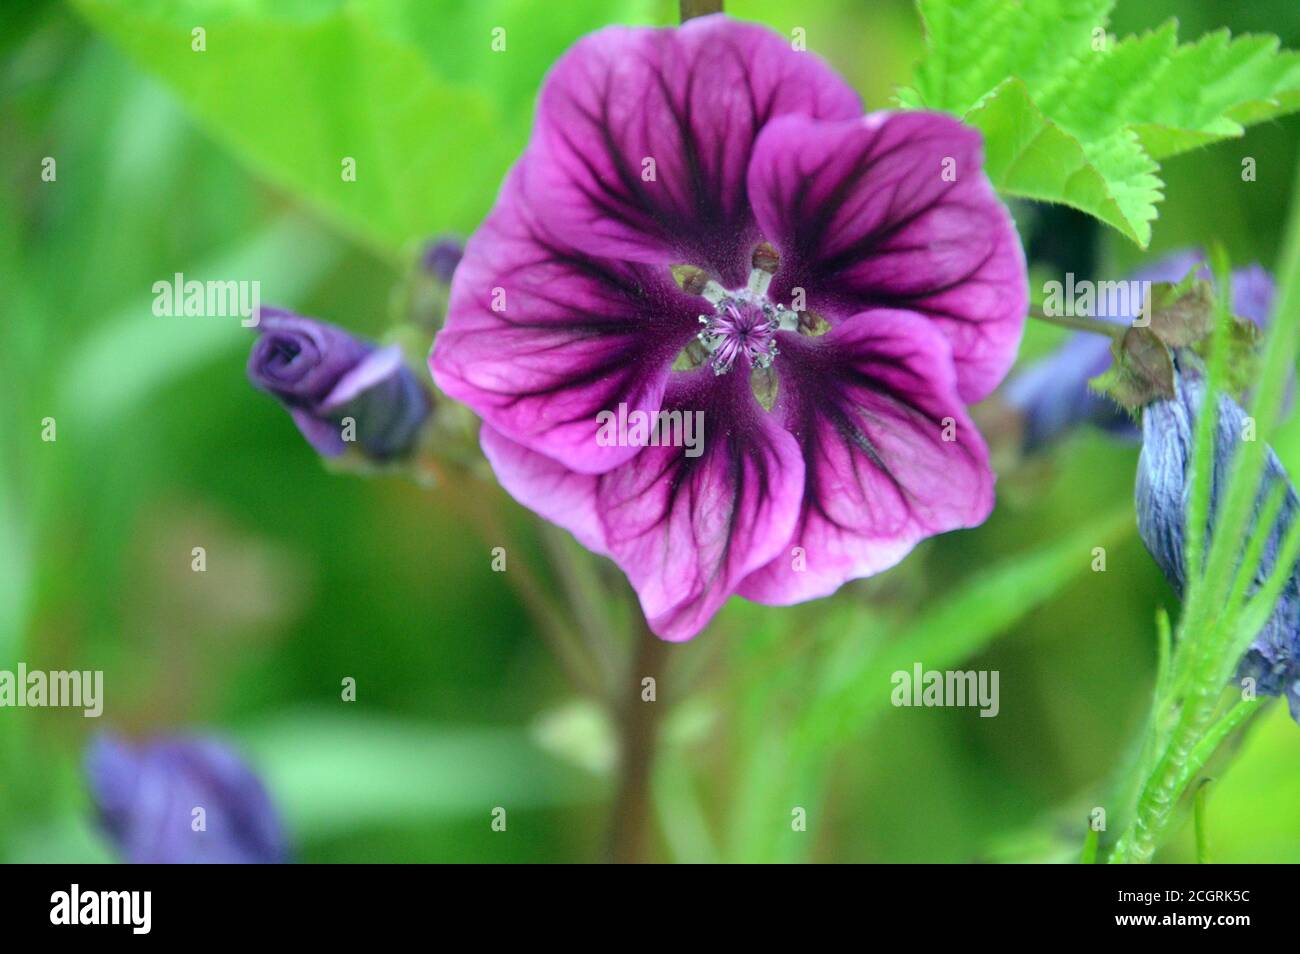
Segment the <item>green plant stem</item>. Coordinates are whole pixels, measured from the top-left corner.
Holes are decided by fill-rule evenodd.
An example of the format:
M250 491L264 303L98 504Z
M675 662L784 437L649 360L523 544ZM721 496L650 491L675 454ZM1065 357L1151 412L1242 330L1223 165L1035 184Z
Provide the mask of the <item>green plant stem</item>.
M1197 788L1194 799L1195 838L1196 844L1196 860L1198 864L1209 864L1209 849L1207 807L1207 800L1208 790L1211 780L1207 778L1202 780Z
M1059 327L1098 334L1116 340L1121 339L1128 329L1126 325L1093 318L1078 316L1050 315L1035 307L1029 311L1029 317Z
M544 583L530 569L506 522L500 517L500 491L462 474L442 480L441 492L454 508L471 515L489 545L503 545L510 561L503 575L514 590L536 624L537 629L571 684L581 693L594 698L602 698L601 684L592 661L574 638L574 626L571 620L552 600Z
M692 18L722 12L723 8L723 0L680 0L680 19L683 23Z
M667 659L668 643L651 632L638 608L636 614L636 646L631 666L616 697L621 702L616 707L620 744L620 774L611 823L610 858L614 863L638 863L646 860L650 845L652 810L652 777L662 703L657 696ZM652 702L642 699L642 681L647 677L655 679L656 695Z
M549 524L543 524L540 529L542 543L564 591L581 643L595 668L599 670L602 685L612 692L619 675L619 669L623 662L620 651L625 648L616 637L624 635L625 627L622 620L614 620L608 610L609 595L607 587L603 586L593 562L596 558L584 550L564 531Z

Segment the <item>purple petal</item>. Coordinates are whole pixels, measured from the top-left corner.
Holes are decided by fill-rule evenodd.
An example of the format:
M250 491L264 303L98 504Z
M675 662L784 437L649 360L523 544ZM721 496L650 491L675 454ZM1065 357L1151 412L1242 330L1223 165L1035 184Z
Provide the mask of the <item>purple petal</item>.
M406 363L399 348L395 346L374 353L341 380L318 412L326 414L338 433L345 418L352 418L356 442L367 456L376 460L387 460L404 454L415 446L424 422L431 410L429 394Z
M774 558L789 537L798 513L804 466L795 439L759 408L749 391L747 376L735 373L716 378L708 369L674 374L665 407L704 414L702 454L689 458L682 447L645 447L634 460L600 478L597 490L598 506L610 551L637 591L650 627L665 640L687 640L699 632L746 575Z
M501 484L516 500L570 532L589 549L613 558L637 590L653 631L670 640L687 640L700 631L748 572L772 559L790 533L797 515L803 467L794 439L756 406L742 374L716 378L708 370L674 374L664 410L704 414L702 453L692 458L683 446L643 447L634 459L603 475L582 474L514 442L485 424L481 444Z
M354 366L346 371L331 390L318 404L316 410L322 413L329 413L355 400L364 392L373 388L384 380L397 375L403 365L401 348L394 345L371 352Z
M454 278L446 325L438 336L430 362L436 384L450 396L465 403L505 436L581 472L596 473L611 469L635 455L637 448L598 445L597 414L625 403L630 410L658 411L672 359L698 329L699 302L678 290L667 269L587 257L548 235L518 194L518 170L509 178L494 212L470 241Z
M603 528L596 512L596 476L574 472L549 457L530 450L504 436L486 423L480 433L481 446L501 485L521 504L531 509L544 519L571 532L581 544L597 554L608 555Z
M291 418L301 433L318 453L325 457L338 457L345 453L348 444L342 439L341 426L335 421L315 416L312 412L304 408L289 408Z
M799 438L805 469L805 487L799 522L778 556L743 582L739 594L762 603L787 604L828 595L848 580L871 575L897 563L923 537L983 522L993 507L993 481L987 451L958 394L947 340L925 320L909 312L875 311L836 326L823 338L809 339L782 334L780 394L774 411Z
M768 125L758 139L749 177L749 188L761 232L778 248L782 259L771 293L787 303L795 287L805 289L808 307L833 322L867 310L879 308L907 309L930 319L951 342L960 396L969 403L983 398L999 383L1015 358L1028 303L1023 253L1013 223L982 171L982 144L978 132L945 115L918 113L878 113L853 121L820 122L801 117L784 117Z
M555 66L541 94L527 186L531 201L547 211L547 226L573 245L589 253L653 263L685 262L714 269L729 285L743 284L755 235L746 189L746 171L755 139L766 124L782 114L837 119L861 115L860 99L835 73L812 53L794 50L789 40L763 27L718 16L695 18L683 26L667 29L609 27L580 40Z

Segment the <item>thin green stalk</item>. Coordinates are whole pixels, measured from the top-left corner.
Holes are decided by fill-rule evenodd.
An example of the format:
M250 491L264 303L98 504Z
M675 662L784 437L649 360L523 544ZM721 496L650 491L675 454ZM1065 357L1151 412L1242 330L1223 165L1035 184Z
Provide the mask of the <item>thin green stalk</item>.
M1187 592L1180 634L1180 652L1175 663L1177 688L1184 689L1192 671L1205 652L1204 644L1208 636L1207 616L1216 605L1202 583L1207 572L1205 546L1212 501L1215 497L1214 476L1214 444L1218 432L1219 396L1227 376L1227 337L1230 318L1227 305L1230 288L1230 269L1222 267L1220 249L1214 249L1214 261L1216 284L1214 335L1204 400L1196 419L1191 476L1191 493L1185 525L1186 544L1185 561ZM1224 488L1218 488L1220 498Z
M1180 792L1186 789L1202 770L1224 741L1262 707L1264 701L1259 698L1239 699L1210 729L1194 747L1175 779L1175 784Z
M1097 334L1116 340L1121 339L1129 327L1119 323L1081 316L1049 315L1040 309L1034 308L1029 311L1029 316L1037 320L1063 328Z
M1208 790L1213 780L1204 778L1197 788L1194 800L1194 816L1196 851L1196 863L1201 864L1209 864L1209 849L1207 812Z
M1080 858L1080 864L1095 864L1097 860L1100 835L1100 831L1089 824Z
M600 683L611 691L617 682L621 668L626 662L621 658L619 636L626 638L623 620L616 620L609 611L609 593L602 583L591 559L567 533L544 523L539 532L553 569L560 582L575 623L578 636L592 662L600 670Z
M1264 582L1243 608L1239 616L1240 621L1221 672L1224 679L1229 677L1237 659L1247 650L1254 637L1267 622L1284 587L1295 570L1295 565L1300 556L1300 519L1295 519L1288 528L1279 548L1277 558Z
M1279 482L1270 488L1264 504L1261 508L1243 558L1237 570L1231 589L1225 602L1225 615L1232 616L1245 604L1250 585L1257 575L1251 570L1260 566L1264 551L1279 517L1286 498L1286 486Z
M680 20L684 23L689 19L723 11L723 0L680 0Z

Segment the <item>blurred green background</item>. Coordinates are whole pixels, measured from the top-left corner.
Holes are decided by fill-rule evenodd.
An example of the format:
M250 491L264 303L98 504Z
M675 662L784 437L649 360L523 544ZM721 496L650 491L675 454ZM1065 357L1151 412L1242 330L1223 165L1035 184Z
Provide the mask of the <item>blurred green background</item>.
M107 703L99 724L70 709L0 709L0 858L9 862L111 860L93 826L79 762L88 732L108 726L137 734L200 727L234 738L266 779L303 861L595 861L603 856L617 761L608 718L566 682L505 575L490 569L491 538L458 496L391 477L365 479L328 473L281 410L244 379L249 334L231 320L153 318L150 286L173 275L259 278L264 300L380 337L424 238L472 231L529 131L533 98L547 67L577 36L606 23L673 23L676 4L657 0L279 0L80 0L0 6L0 432L0 668L104 669ZM677 683L663 684L664 737L655 771L655 857L667 860L1069 860L1148 711L1154 665L1154 611L1177 603L1134 533L1131 500L1136 450L1083 431L1045 456L1002 471L997 512L984 527L927 542L898 568L822 602L780 611L733 602L709 630L673 653ZM1237 263L1274 264L1293 177L1300 122L1294 117L1170 162L1151 254L1219 238ZM1259 721L1209 798L1210 837L1216 861L1300 861L1300 729L1275 705ZM908 2L728 0L728 11L788 31L795 27L879 109L921 51L920 21ZM1300 49L1300 6L1292 0L1122 0L1110 29L1129 34L1178 16L1184 41L1218 27L1273 33ZM1036 275L1120 273L1143 257L1127 240L1077 216L1016 205ZM894 709L887 704L893 651L931 667L1000 670L1001 715L983 720L971 709ZM524 564L557 587L537 523L497 490L463 488L503 521ZM1278 449L1293 471L1300 469L1300 425L1291 420ZM1051 349L1060 332L1031 327L1025 357ZM1190 824L1159 857L1190 858ZM791 832L791 806L808 807L808 831ZM208 572L190 572L190 549L207 547ZM489 830L495 805L509 808L508 832ZM1090 572L1092 546L1108 548L1106 572ZM357 158L357 182L340 181L342 156ZM340 702L340 680L357 679L357 702ZM57 419L58 442L40 441L42 418ZM1240 181L1245 155L1257 159L1257 182ZM491 51L492 27L506 27L506 51ZM206 29L206 52L191 50L191 29ZM57 160L57 181L40 179L44 157Z

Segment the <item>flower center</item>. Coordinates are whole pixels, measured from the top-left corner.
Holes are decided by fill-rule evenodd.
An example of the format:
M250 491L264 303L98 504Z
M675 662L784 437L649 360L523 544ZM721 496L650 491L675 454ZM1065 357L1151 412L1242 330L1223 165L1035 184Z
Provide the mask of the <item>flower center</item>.
M762 295L757 295L746 289L729 293L716 302L713 315L700 315L699 320L705 326L698 336L700 341L711 354L710 363L716 375L727 374L742 355L747 357L754 367L768 368L778 352L775 337L785 310L783 306L774 304Z
M802 319L806 317L770 300L767 293L779 264L779 254L769 242L762 242L754 249L750 274L745 288L728 290L701 268L687 264L671 266L674 282L687 294L700 296L713 306L713 314L700 314L699 321L704 327L674 360L673 370L690 370L708 362L716 375L726 374L743 355L757 376L774 383L775 375L768 370L778 352L775 336L778 331L804 331Z

